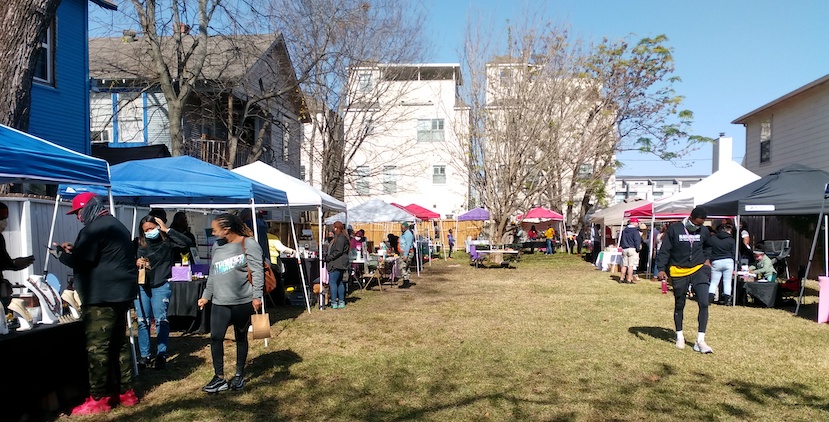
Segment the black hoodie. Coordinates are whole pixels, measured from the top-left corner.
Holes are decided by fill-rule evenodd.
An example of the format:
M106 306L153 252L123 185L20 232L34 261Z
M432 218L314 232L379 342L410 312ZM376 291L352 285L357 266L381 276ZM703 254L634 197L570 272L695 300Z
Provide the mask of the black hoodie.
M703 263L711 258L710 253L710 233L708 227L700 227L697 231L688 233L682 221L681 222L670 225L663 236L661 247L657 255L656 262L656 268L660 271L668 272L669 266L675 266L683 268L692 268Z
M715 236L710 238L711 250L711 261L722 259L734 259L736 243L734 236L724 231L719 231Z

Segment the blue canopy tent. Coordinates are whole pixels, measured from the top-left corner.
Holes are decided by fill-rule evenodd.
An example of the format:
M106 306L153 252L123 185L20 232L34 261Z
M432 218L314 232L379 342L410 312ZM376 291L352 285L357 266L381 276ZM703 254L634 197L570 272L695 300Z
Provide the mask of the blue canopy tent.
M257 208L278 205L289 205L287 195L284 191L268 186L228 170L188 156L179 156L130 161L116 165L111 168L112 178L112 195L117 202L137 206L177 208L250 208L255 219ZM84 192L102 193L96 186L60 184L58 194L71 197ZM257 228L253 223L254 236L258 237ZM310 303L306 304L310 313Z
M106 161L85 155L9 127L0 124L0 151L4 159L0 162L0 182L5 183L19 182L52 184L67 183L80 183L104 186L110 186L109 167ZM106 195L106 189L100 190Z

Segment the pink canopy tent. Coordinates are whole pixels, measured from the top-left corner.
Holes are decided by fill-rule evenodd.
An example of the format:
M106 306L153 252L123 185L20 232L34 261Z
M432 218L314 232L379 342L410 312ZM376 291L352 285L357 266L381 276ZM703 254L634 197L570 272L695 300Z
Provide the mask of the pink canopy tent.
M633 217L644 217L665 220L683 219L688 216L688 213L664 213L654 214L653 207L654 202L650 202L624 212L625 219Z
M410 204L406 206L402 206L398 204L392 203L394 205L408 212L413 215L420 220L427 221L436 219L440 219L440 214L434 212L430 210L416 204Z
M519 214L516 219L523 220L535 219L542 220L548 220L563 221L564 217L563 215L551 210L547 209L543 207L538 207L531 210L525 214Z

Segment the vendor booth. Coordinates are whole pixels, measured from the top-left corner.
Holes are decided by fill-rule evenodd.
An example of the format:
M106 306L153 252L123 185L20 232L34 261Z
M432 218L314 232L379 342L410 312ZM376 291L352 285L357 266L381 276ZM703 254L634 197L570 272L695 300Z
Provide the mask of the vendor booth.
M33 420L45 412L77 402L88 394L88 384L83 324L79 321L68 321L63 323L37 324L29 330L0 335L0 361L16 367L8 374L15 374L13 382L10 377L0 384L0 395L3 399L3 419L13 421L26 417ZM0 163L0 183L40 183L44 184L81 183L109 186L109 166L105 161L81 154L9 127L0 125L0 151L4 158ZM28 198L16 197L10 207L9 223L5 233L10 255L14 257L35 255L35 265L23 270L3 273L16 284L31 277L44 261L46 237L33 235L32 229L35 224ZM60 358L56 358L55 352L60 349Z

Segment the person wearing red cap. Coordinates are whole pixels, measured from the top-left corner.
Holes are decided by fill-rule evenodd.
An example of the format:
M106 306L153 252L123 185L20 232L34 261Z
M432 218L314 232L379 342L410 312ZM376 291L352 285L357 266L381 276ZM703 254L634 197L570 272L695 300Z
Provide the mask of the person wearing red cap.
M620 283L627 284L636 284L633 280L633 272L638 267L639 261L639 252L642 242L638 226L639 222L638 218L630 218L629 223L620 234L619 241L619 247L623 249L622 262L622 270L620 278Z
M126 323L127 313L138 293L136 261L129 230L110 213L102 199L91 193L83 193L73 198L71 211L66 215L75 214L84 226L78 234L74 244L67 242L57 245L54 253L61 263L73 269L76 290L82 301L82 317L85 331L89 370L90 397L82 404L73 409L72 415L95 414L108 412L112 405L135 406L139 401L131 386L132 380L131 360L126 335ZM120 379L108 384L108 376L115 373L120 374Z

